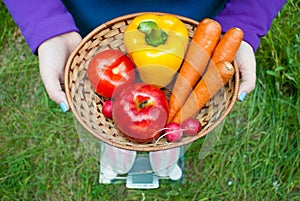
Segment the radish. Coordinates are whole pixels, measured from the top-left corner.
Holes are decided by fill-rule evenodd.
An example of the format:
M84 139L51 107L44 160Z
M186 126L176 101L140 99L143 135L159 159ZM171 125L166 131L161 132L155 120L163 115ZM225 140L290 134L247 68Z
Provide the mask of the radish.
M197 120L193 118L188 118L190 119L185 120L181 125L177 123L173 122L172 122L168 124L164 128L157 131L158 132L162 131L163 130L165 131L164 134L159 137L156 141L157 143L161 138L165 137L170 142L174 142L180 140L184 134L191 136L194 136L201 131L202 127L201 123Z
M194 136L201 131L202 127L201 123L197 120L194 118L189 118L185 120L181 125L181 129L183 130L184 134L192 136Z
M181 129L180 124L172 122L173 123L169 123L166 127L167 128L165 129L169 131L165 132L166 139L170 142L174 142L180 140L183 135L183 133Z
M164 128L157 131L155 132L159 132L164 130L165 131L163 135L162 135L156 140L156 144L161 138L166 137L166 138L169 142L173 142L177 141L181 138L183 134L181 128L180 129L180 124L176 123L172 123L174 122L170 123L165 127Z
M113 101L111 100L106 100L108 101L103 101L102 104L102 111L103 115L107 118L112 119L112 115Z

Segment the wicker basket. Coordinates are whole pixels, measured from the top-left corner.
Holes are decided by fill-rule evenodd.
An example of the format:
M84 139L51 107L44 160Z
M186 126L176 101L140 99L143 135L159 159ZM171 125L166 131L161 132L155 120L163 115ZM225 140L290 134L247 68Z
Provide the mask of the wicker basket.
M177 147L189 144L211 132L228 114L234 105L237 95L239 80L238 67L234 62L235 72L235 76L213 97L197 115L197 119L202 123L203 130L195 136L184 136L180 141L174 142L167 142L164 138L157 142L151 142L146 144L134 143L123 137L116 128L112 120L106 119L101 112L102 108L101 101L104 98L94 93L87 77L87 67L90 60L95 54L105 49L118 49L125 52L123 41L123 34L126 27L132 19L142 13L135 13L116 18L99 26L84 38L77 48L70 57L67 63L65 71L65 89L69 105L74 115L79 122L87 131L98 139L106 143L119 148L138 151L158 151ZM180 16L176 16L185 23L189 31L190 38L192 38L194 31L199 22ZM154 13L160 15L164 13ZM166 90L166 95L169 95Z

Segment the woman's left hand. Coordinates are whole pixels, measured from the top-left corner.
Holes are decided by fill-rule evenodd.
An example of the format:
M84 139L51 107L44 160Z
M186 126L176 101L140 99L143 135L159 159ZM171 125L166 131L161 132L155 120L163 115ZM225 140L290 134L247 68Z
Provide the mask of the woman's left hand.
M256 64L255 53L251 45L244 41L242 41L241 45L236 55L236 61L240 71L241 75L242 83L241 81L238 94L238 98L241 102L245 99L246 95L250 93L255 87L256 83Z

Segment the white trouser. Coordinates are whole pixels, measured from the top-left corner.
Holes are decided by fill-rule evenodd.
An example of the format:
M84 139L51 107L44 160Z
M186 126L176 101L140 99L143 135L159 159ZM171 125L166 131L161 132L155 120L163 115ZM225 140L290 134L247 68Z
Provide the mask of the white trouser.
M102 143L101 150L101 157L100 164L102 168L109 169L118 174L125 174L129 172L133 165L135 161L137 155L136 151L131 151L118 148L112 146L104 143ZM172 170L172 168L176 166L180 155L180 147L175 148L162 151L152 152L149 153L149 158L151 166L153 171L160 176L168 175L168 172Z

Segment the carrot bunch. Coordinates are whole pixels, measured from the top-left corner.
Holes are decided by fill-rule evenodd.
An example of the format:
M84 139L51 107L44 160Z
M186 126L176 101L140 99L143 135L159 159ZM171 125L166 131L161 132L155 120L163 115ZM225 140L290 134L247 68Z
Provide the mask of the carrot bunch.
M234 27L229 29L222 37L221 32L221 25L217 22L211 19L206 18L200 22L196 29L186 54L186 56L175 82L169 101L169 117L168 122L180 123L186 119L194 116L211 98L221 87L231 79L234 74L234 69L232 65L235 55L238 50L243 39L244 34L242 30Z

